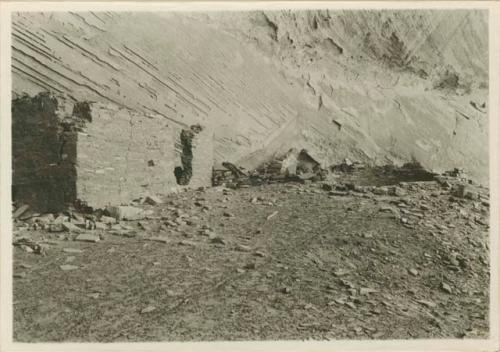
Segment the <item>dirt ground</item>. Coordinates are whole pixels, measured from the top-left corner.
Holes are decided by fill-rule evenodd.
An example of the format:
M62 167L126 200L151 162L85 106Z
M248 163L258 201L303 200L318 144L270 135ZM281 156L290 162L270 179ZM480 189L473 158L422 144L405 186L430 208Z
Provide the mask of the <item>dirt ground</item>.
M450 192L434 182L422 182L403 186L404 195L392 196L365 189L347 192L322 190L322 184L277 184L224 191L221 187L182 192L168 197L163 205L141 205L155 212L148 220L122 222L124 232L100 231L101 241L94 243L75 241L72 234L27 230L17 226L13 238L28 237L46 245L45 255L26 252L18 246L14 247L14 340L22 342L69 341L90 342L218 340L476 338L486 338L488 334L489 284L488 203L450 197Z

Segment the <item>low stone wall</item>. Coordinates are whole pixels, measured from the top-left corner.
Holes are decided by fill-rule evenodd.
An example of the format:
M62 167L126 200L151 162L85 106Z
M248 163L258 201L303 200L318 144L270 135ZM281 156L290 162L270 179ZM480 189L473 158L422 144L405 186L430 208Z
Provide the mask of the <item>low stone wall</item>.
M167 194L177 187L174 169L181 161L175 146L178 128L174 128L169 121L160 116L147 116L113 104L77 102L43 93L33 97L23 97L13 100L12 108L13 150L13 197L15 202L27 204L39 211L59 211L76 202L95 208L102 208L108 205L124 204L146 195ZM213 135L204 128L192 140L192 176L187 186L210 186L213 161Z

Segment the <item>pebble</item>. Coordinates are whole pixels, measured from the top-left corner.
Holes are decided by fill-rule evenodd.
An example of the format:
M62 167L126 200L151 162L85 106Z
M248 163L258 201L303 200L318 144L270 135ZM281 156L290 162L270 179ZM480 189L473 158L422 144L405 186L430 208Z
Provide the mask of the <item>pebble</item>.
M352 302L345 302L344 304L349 307L353 309L356 309L357 308L355 304Z
M269 220L278 214L278 211L274 211L272 214L268 215L266 219Z
M409 269L408 271L411 275L416 276L418 275L418 271L414 268Z
M343 276L348 274L349 272L348 270L342 269L337 269L337 270L333 272L333 275L337 277Z
M437 305L437 304L431 301L423 300L417 300L417 302L427 307L431 308L435 308Z
M214 236L216 237L211 238L211 242L214 243L221 244L225 245L227 242L225 239L219 236Z
M166 237L153 237L148 239L151 241L152 241L164 243L168 243L170 242L168 238Z
M152 312L152 311L156 310L156 307L152 306L149 306L141 310L141 314L144 314Z
M63 248L62 251L68 253L83 253L83 250L79 249L71 248Z
M237 250L243 252L249 252L253 249L250 246L238 244L236 247Z
M447 285L449 284L443 282L441 285L441 289L446 292L450 294L452 293L452 289L451 289L450 285Z
M256 263L254 262L249 262L251 263L247 263L244 267L244 269L251 270L256 269Z
M380 292L378 290L370 288L360 288L359 291L360 295L367 295L373 293L375 293Z
M26 252L28 253L32 253L35 251L32 248L26 245L20 245L20 248Z

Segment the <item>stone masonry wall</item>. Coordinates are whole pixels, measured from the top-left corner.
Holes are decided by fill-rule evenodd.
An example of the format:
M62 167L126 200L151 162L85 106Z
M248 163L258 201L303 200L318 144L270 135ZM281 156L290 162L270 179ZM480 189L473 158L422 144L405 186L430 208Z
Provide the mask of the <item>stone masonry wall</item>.
M12 104L13 156L13 201L24 203L41 212L50 211L59 211L76 202L95 208L102 208L108 205L124 204L146 195L167 194L178 186L173 171L179 160L179 152L176 148L174 135L179 130L171 126L172 122L160 116L153 115L149 116L109 103L74 102L62 97L56 97L47 93L41 93L34 97L27 96L15 99ZM192 177L188 185L194 187L211 185L213 158L213 134L203 129L193 140Z
M78 197L86 201L90 206L99 208L107 205L128 203L132 200L148 194L167 194L176 184L173 174L175 156L173 137L170 122L161 117L150 117L125 109L121 109L115 105L109 104L93 103L91 107L92 122L87 124L85 130L79 133L77 149L77 167L78 179L76 185Z
M76 189L75 185L76 175L75 162L76 154L77 134L74 128L75 121L64 121L66 104L47 93L33 97L23 96L12 101L12 167L13 171L12 186L13 201L29 204L32 209L42 211L59 211L76 199Z

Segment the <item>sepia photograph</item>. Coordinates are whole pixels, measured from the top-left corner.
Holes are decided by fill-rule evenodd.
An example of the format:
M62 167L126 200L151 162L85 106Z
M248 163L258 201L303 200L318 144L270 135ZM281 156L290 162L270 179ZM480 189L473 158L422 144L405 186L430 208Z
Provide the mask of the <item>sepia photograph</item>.
M337 7L328 2L307 6L254 4L241 9L220 7L122 8L112 7L12 9L2 15L9 20L2 30L4 67L11 79L2 82L2 104L9 115L8 149L8 179L2 178L2 207L9 218L2 218L3 252L10 251L9 293L12 343L246 342L279 341L379 341L432 340L484 341L496 336L497 305L492 307L492 264L492 235L490 217L492 164L491 119L497 119L498 97L491 97L491 8L484 6L435 6L431 8Z

